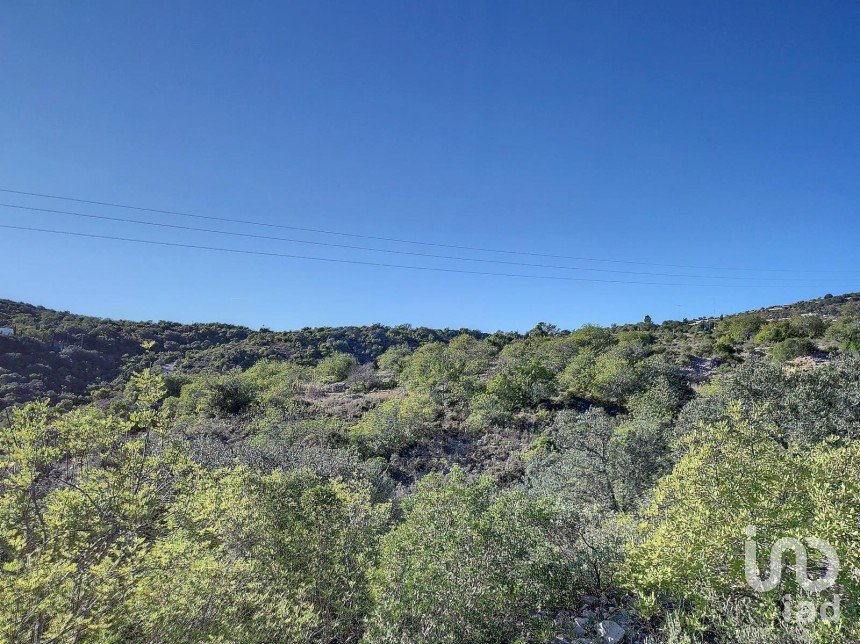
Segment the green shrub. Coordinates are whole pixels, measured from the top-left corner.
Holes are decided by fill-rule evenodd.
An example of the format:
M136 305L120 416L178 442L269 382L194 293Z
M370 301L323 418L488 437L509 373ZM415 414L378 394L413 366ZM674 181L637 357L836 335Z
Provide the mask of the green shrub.
M426 477L415 494L406 501L404 521L383 539L381 560L374 582L376 609L372 617L368 640L374 642L394 642L483 643L512 642L532 630L531 612L552 600L564 600L563 590L570 582L560 555L549 538L555 525L555 516L549 505L529 500L519 493L500 493L487 477L471 485L460 470L454 469L446 483L437 474Z
M848 353L860 353L860 319L853 319L843 318L833 323L827 330L825 334L827 338L838 342L842 350Z
M377 364L380 370L399 374L403 369L409 356L411 355L412 351L407 345L396 345L389 348L381 355L377 359Z
M686 452L670 474L658 484L637 544L629 548L623 580L647 604L683 605L694 630L714 631L732 601L749 598L752 614L772 624L781 612L780 602L784 594L803 595L793 575L786 574L774 590L754 594L746 582L743 553L749 524L756 528L761 562L774 541L784 536L803 537L809 534L826 540L836 548L844 571L838 580L843 593L841 634L821 632L816 641L851 641L860 635L860 581L849 574L860 562L860 533L856 530L860 516L860 480L855 476L860 463L860 441L841 445L825 442L803 451L780 443L769 424L749 420L736 407L726 419L689 435L684 442Z
M794 338L792 337L784 340L774 345L771 354L772 359L778 363L785 362L795 358L812 354L816 349L816 345L808 339L802 338Z
M179 409L186 414L198 414L211 418L222 418L239 414L248 411L257 401L257 392L251 384L245 379L239 371L233 371L227 374L219 375L208 375L196 378L181 388L178 404Z
M760 343L773 343L782 341L794 335L794 330L788 321L779 321L765 324L756 334L754 340Z
M547 399L553 392L555 388L555 378L553 373L537 360L531 360L525 363L520 363L497 374L487 383L487 393L495 397L509 410L514 411L535 405L541 401Z
M761 316L751 313L747 313L730 317L720 321L717 325L716 330L718 335L726 336L734 343L741 343L752 339L765 323L765 321Z
M320 361L312 372L313 379L317 382L325 384L340 382L346 379L351 369L357 366L358 362L355 357L350 354L340 352L336 352Z
M436 415L436 406L428 395L410 394L404 397L394 397L365 413L358 422L349 429L349 438L359 446L363 452L368 454L385 455L401 450L413 443L424 434Z
M470 400L470 413L465 422L466 428L470 431L476 433L482 433L487 431L493 427L502 425L510 419L511 415L508 407L496 396L489 394L478 394Z
M597 353L604 351L610 347L615 341L610 330L604 327L590 324L587 324L570 334L569 341L580 350L584 349L593 351Z
M450 405L464 402L482 388L480 376L489 370L496 349L486 340L478 340L466 334L455 337L447 346L441 343L430 343L423 345L407 358L401 375L401 381L412 391L428 392L443 405Z

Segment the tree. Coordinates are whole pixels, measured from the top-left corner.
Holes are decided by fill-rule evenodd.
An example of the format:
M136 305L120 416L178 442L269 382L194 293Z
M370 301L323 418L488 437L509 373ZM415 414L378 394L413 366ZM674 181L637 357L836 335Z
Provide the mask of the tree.
M481 388L479 376L485 373L490 367L495 350L491 344L483 340L477 340L469 335L463 334L453 339L447 346L441 343L429 343L421 346L406 361L401 377L402 382L411 390L428 392L444 406L465 402L472 395Z
M730 317L722 320L717 325L716 330L719 335L726 337L733 343L738 344L751 339L765 323L765 319L756 314L748 313Z
M395 345L386 350L384 353L377 358L377 364L380 370L392 372L398 374L402 371L406 363L407 358L411 355L412 351L407 345Z
M839 342L841 349L847 353L860 353L860 315L852 308L846 306L839 318L826 330L825 337L832 340Z
M372 502L373 489L364 482L326 479L303 469L262 471L232 466L211 471L189 459L187 445L172 433L162 400L166 391L160 378L148 372L134 376L128 392L128 410L122 416L87 407L63 415L39 402L15 411L9 426L0 426L0 558L0 638L4 641L145 641L177 643L189 641L296 642L358 642L364 634L364 619L372 607L368 576L376 563L378 540L389 524L389 504Z

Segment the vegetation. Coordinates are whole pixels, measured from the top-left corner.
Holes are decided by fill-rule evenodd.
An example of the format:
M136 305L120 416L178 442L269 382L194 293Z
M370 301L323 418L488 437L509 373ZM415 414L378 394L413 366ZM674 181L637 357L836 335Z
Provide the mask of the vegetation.
M711 320L652 322L566 331L542 322L526 334L369 327L275 333L222 325L110 322L0 301L0 324L17 332L0 340L0 638L10 642L537 642L600 636L595 627L607 616L634 642L848 642L860 640L860 365L858 296L850 294ZM765 574L771 544L786 537L831 543L841 565L833 586L816 592L801 584L788 566L772 588L757 592L746 577L745 550L754 538L757 567ZM797 620L803 601L833 607L841 608L834 619ZM829 562L810 544L808 573L820 579Z

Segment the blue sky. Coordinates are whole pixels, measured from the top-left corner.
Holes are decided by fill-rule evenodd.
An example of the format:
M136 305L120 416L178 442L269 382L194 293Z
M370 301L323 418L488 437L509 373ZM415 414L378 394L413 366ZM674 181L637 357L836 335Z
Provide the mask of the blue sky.
M290 2L31 3L15 0L0 7L0 187L303 227L456 245L637 262L591 262L472 252L469 257L570 266L587 272L411 257L139 226L0 207L0 224L363 261L629 281L684 282L684 286L565 281L421 271L212 252L0 229L0 296L83 313L135 319L230 322L274 328L375 323L526 330L542 319L562 326L688 317L746 309L860 289L857 261L860 191L860 4L840 2ZM0 193L0 202L270 235L274 230ZM280 230L276 236L460 256L467 252ZM658 268L644 263L765 269L761 271ZM703 278L644 276L634 272L678 272Z

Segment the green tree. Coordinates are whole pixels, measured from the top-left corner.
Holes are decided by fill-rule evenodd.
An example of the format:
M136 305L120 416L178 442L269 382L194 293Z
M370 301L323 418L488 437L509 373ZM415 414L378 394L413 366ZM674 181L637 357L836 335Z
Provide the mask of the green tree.
M765 323L765 319L756 314L751 313L747 313L726 318L718 323L716 329L717 334L729 338L731 342L738 344L752 339Z
M491 344L483 340L477 340L472 336L464 334L455 338L447 345L440 343L429 343L421 346L407 359L401 375L402 382L411 390L429 393L444 406L463 403L481 388L480 376L489 370L495 350Z
M860 353L860 317L856 317L843 315L826 330L825 337L839 343L841 349L848 353Z

